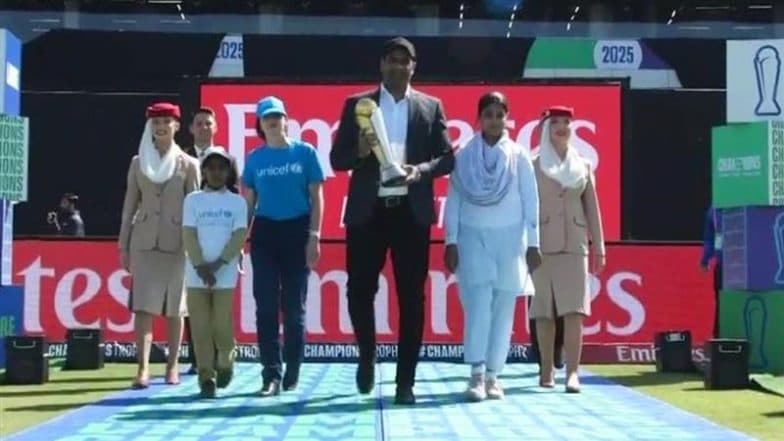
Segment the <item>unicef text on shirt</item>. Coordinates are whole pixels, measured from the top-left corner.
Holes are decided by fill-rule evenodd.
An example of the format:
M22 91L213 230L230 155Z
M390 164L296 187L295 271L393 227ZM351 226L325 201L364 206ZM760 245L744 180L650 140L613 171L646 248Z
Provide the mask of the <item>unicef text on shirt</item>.
M219 210L206 210L202 211L197 214L198 218L232 218L232 212L228 210L217 209Z
M288 120L288 136L294 139L312 142L318 151L319 157L326 176L331 177L335 176L328 159L335 133L339 125L339 120L330 123L325 120L316 118L300 121L292 118ZM240 160L245 155L248 144L248 139L252 139L254 143L258 142L253 124L249 125L245 115L255 113L255 106L242 104L224 104L228 117L228 146L231 153ZM585 140L581 135L586 130L593 134L597 132L596 122L584 119L576 119L571 122L572 134L572 144L586 160L590 162L594 171L599 165L599 156L596 147ZM538 146L532 144L534 132L539 123L538 118L524 122L509 120L507 126L511 138L527 149L534 149ZM456 146L465 145L476 131L473 123L458 119L449 119L446 124L453 136L452 143Z
M271 166L261 169L257 171L257 177L274 176L285 176L291 174L303 174L303 166L298 162L289 162L284 165L278 166Z

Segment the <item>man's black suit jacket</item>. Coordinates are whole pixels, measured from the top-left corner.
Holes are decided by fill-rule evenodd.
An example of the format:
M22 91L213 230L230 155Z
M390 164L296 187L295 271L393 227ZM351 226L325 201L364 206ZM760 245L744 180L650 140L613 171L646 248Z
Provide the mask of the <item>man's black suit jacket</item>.
M437 219L434 203L433 179L450 173L454 166L454 153L448 137L445 115L440 100L412 89L409 95L408 122L406 145L406 155L407 163L416 167L422 175L422 179L408 187L408 199L417 222L423 225L429 225L435 223ZM379 103L380 88L349 97L345 102L338 131L330 153L331 166L336 171L351 171L347 203L343 221L345 225L363 224L371 217L375 206L380 183L380 174L379 163L373 154L362 159L358 155L359 130L356 120L354 107L359 99L369 97Z
M227 188L231 191L235 193L239 193L239 172L238 167L236 162L236 158L230 155L231 161L228 180L227 184ZM185 153L195 158L199 159L195 149L193 146L192 146L185 149ZM204 189L205 182L203 179L199 186Z

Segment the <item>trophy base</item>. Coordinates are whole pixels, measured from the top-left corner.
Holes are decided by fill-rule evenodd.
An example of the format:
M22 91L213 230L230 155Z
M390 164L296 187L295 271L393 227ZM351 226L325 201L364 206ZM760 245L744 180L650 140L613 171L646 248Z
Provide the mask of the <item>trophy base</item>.
M386 187L397 187L406 186L406 178L407 174L405 170L399 165L395 164L396 165L390 165L381 171L381 186Z
M780 106L774 101L761 101L755 108L756 115L763 116L775 116L780 115L782 111Z
M776 284L784 284L784 268L777 270L777 272L774 280Z

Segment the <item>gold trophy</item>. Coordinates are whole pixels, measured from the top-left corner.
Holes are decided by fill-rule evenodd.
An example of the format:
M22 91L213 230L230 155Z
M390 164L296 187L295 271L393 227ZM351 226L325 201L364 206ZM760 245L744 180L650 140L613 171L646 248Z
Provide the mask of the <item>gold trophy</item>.
M378 106L376 102L369 98L362 98L356 103L355 108L356 120L362 134L369 132L374 134L379 141L370 147L381 166L381 185L385 187L393 187L404 186L407 174L401 165L392 160L393 157L381 110Z

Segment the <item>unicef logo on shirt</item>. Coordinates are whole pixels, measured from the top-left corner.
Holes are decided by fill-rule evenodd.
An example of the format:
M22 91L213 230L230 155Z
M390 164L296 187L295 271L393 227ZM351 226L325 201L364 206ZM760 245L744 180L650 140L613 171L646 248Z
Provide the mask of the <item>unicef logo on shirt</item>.
M218 209L212 210L209 209L201 211L198 215L198 218L203 219L216 219L218 220L224 218L229 220L232 216L232 212L228 210L224 209Z
M303 174L303 165L299 162L289 162L284 165L276 166L271 166L257 170L257 177L278 176L286 176L290 174Z

